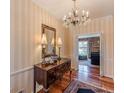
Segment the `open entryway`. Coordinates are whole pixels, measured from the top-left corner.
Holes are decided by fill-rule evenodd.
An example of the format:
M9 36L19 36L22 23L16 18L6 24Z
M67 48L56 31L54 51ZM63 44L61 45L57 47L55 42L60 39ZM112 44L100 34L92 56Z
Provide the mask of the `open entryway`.
M78 37L78 60L79 64L78 65L79 69L83 69L81 70L84 71L90 74L96 75L100 75L100 35L81 35L79 36Z

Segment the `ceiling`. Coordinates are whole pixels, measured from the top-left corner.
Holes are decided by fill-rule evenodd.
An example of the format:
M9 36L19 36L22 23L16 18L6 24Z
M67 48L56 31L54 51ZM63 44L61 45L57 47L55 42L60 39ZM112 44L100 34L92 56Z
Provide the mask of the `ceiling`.
M76 5L77 3L77 7L81 10L88 10L90 13L90 17L92 18L96 18L105 16L110 15L114 15L114 0L77 0ZM62 19L64 15L65 15L73 8L73 4L72 0L32 0L41 7L46 9L49 12L56 17L60 19Z

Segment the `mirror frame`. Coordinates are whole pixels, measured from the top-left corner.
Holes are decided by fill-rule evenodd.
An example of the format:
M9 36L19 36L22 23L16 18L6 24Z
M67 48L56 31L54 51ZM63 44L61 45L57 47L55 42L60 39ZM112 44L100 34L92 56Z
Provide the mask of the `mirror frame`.
M55 44L54 42L55 49L54 56L56 53L56 29L47 25L43 24L42 25L42 34L45 33L45 29L47 29L54 32L54 36ZM41 49L43 50L43 48ZM43 51L41 52L43 53ZM46 53L46 55L47 55L47 54Z

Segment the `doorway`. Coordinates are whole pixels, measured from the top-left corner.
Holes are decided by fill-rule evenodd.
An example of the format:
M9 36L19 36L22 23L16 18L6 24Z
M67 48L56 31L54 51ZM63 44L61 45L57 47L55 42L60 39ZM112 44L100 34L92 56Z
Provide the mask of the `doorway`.
M100 39L100 35L87 35L83 36L85 35L82 35L78 36L78 60L79 64L78 65L79 69L81 69L85 72L89 73L90 74L96 75L100 75L100 58L101 60L100 55L100 42L101 44Z

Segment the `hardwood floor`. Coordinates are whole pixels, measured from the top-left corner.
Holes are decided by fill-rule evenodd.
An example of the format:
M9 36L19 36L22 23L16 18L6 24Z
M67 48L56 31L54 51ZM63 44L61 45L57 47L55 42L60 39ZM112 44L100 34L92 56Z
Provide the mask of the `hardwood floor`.
M93 67L85 65L79 65L79 69L78 73L83 73L81 72L91 74L97 76L101 75L99 74L100 72L99 67Z
M86 84L91 84L91 85L100 87L110 91L113 91L114 89L114 84L112 79L105 77L100 77L99 74L99 68L84 66L86 65L79 65L79 70L77 71L73 71L72 74L72 79L78 79L80 81L88 83ZM51 86L49 90L49 93L63 93L63 92L69 84L70 80L69 82L69 73L66 73L63 77L63 79L61 80L56 81L56 83ZM41 92L37 92L40 93L44 93L43 91L39 91Z
M79 70L77 74L78 74L76 78L80 81L81 81L91 84L95 86L98 86L106 89L112 91L114 90L114 84L112 79L105 77L100 77L99 72L99 68L92 67L81 65L79 65Z

